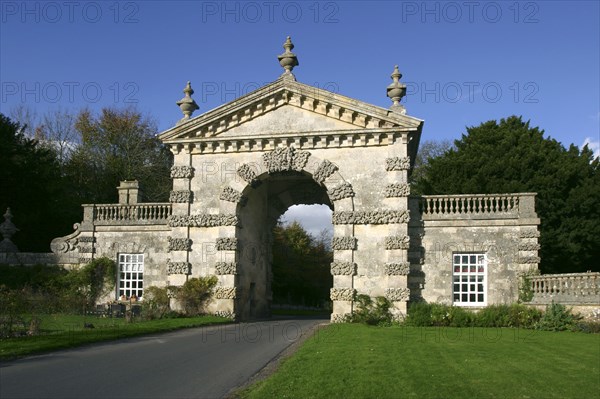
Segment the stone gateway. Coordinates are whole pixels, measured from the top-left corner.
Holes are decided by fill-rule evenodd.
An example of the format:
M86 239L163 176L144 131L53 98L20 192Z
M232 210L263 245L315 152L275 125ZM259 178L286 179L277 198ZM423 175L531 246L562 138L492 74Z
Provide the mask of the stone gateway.
M482 195L411 196L408 177L418 149L424 121L408 115L400 102L406 90L396 66L386 92L393 105L386 109L298 82L292 72L298 62L289 37L279 60L285 71L276 81L192 119L192 112L197 109L190 82L184 90L185 97L177 103L185 116L176 125L159 136L175 155L171 174L173 185L169 203L141 203L137 182L121 182L119 204L84 204L84 218L73 234L52 241L53 253L72 253L83 263L104 255L116 259L120 272L114 297L136 295L142 298L144 286L182 285L189 277L218 275L218 285L208 310L213 313L245 320L269 314L271 299L272 230L280 216L293 204L323 204L332 209L334 226L331 300L333 304L332 321L340 321L353 311L355 295L386 296L393 304L393 311L398 318L406 313L407 301L422 300L474 307L517 301L519 275L537 270L539 243L533 193Z

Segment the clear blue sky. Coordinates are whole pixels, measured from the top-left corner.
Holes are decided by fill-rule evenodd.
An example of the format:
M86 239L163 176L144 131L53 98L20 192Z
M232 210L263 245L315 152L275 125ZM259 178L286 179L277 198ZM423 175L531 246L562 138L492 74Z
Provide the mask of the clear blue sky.
M517 113L566 145L599 141L600 99L600 10L598 1L477 2L367 1L224 2L220 1L104 1L86 2L2 1L0 37L0 111L8 114L16 105L25 104L40 114L58 107L76 110L82 107L124 106L132 103L155 118L161 131L170 127L182 116L174 101L180 100L185 82L191 79L202 113L277 78L282 71L276 58L287 35L291 35L301 65L294 70L298 80L384 107L391 105L384 92L394 65L398 64L410 92L403 102L409 114L425 120L423 139L456 139L470 126Z

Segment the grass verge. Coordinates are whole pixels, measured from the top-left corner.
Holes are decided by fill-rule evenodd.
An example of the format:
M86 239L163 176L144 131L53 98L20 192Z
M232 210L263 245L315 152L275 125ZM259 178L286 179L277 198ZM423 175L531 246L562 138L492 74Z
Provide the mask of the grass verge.
M244 398L278 397L283 398L403 398L407 397L430 398L472 397L481 398L572 398L597 397L600 387L600 335L591 334L496 328L404 327L379 328L356 324L335 324L321 330L301 347L295 355L283 362L279 370L269 378L237 394Z
M0 359L11 359L28 355L75 347L90 343L120 339L147 334L220 323L229 323L230 319L214 316L203 316L187 318L168 318L156 320L127 322L122 318L99 318L87 316L67 315L47 315L42 317L40 328L41 334L36 336L0 339ZM84 329L84 322L93 324L95 328Z

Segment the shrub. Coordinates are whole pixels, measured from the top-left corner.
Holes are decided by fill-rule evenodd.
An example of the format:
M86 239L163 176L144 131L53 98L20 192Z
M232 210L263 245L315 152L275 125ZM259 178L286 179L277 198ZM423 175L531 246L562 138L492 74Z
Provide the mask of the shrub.
M210 298L213 289L218 281L216 276L206 276L208 277L190 278L177 292L177 297L186 315L191 316L199 315L204 313L204 307L206 300Z
M144 291L144 300L142 306L143 311L142 312L143 317L147 319L162 319L170 310L170 302L168 294L168 287L163 287L149 286Z
M573 328L574 331L582 332L587 333L600 333L600 322L592 321L578 321Z
M537 323L536 328L540 330L555 331L561 331L571 329L575 329L578 321L581 320L581 316L575 315L563 305L552 302L552 305L547 305L544 313L539 322Z
M463 308L455 306L449 306L449 326L456 327L469 327L473 325L476 318L477 314Z
M482 327L503 327L509 325L509 311L507 305L489 305L478 312L476 319L476 325Z
M370 325L390 325L392 321L393 317L390 311L391 304L389 300L382 296L377 296L374 301L369 295L361 294L356 297L357 306L355 311L352 316L352 322L358 323L362 323Z
M519 285L518 302L520 303L525 302L529 302L533 299L534 293L531 284L530 275L522 275Z
M420 327L429 326L433 325L431 315L431 304L424 302L415 302L413 303L409 303L407 318L405 320L405 324Z

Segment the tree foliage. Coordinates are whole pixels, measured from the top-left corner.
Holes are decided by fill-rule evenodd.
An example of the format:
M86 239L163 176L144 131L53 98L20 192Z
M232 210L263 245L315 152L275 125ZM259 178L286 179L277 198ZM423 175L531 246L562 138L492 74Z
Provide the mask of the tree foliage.
M313 306L321 306L328 301L333 281L330 272L330 264L334 258L324 234L316 238L307 233L297 221L288 225L278 224L273 231L273 261L272 266L273 278L272 287L274 303Z
M62 176L56 152L24 134L27 129L0 113L0 215L4 213L9 206L14 216L13 222L20 230L12 239L21 251L47 251L50 240L60 232L69 231L75 217L68 195L66 179Z
M167 201L171 186L170 173L172 155L156 137L157 129L153 121L133 109L103 109L98 117L87 109L75 114L62 110L47 113L40 122L34 112L24 106L12 111L16 118L31 125L20 124L0 114L0 216L9 206L14 216L13 222L20 230L12 239L21 251L47 252L51 239L71 232L73 223L81 220L81 203L113 203L117 201L117 186L121 180L138 179L147 202Z
M591 270L600 271L600 186L599 159L593 157L593 152L585 146L582 150L572 144L568 149L554 139L544 137L544 132L537 127L532 127L520 117L512 116L499 122L491 120L476 127L469 127L461 139L454 142L455 147L441 155L431 159L423 174L415 183L416 191L427 194L505 193L516 192L537 192L536 210L540 218L541 270L545 273L580 272Z
M176 296L180 302L186 315L191 316L201 315L205 313L204 307L206 302L210 297L218 281L217 276L205 276L207 277L193 278L188 279L177 291Z
M155 202L167 200L171 184L169 171L172 164L172 155L156 136L157 130L155 123L134 109L122 109L104 108L98 117L88 110L81 111L76 118L75 128L80 137L80 144L71 155L67 170L69 177L74 184L75 196L83 202L92 203L107 203L116 202L117 197L116 187L120 181L138 179L147 201Z
M454 147L450 140L427 140L420 144L411 173L410 178L411 182L418 182L425 176L426 170L430 160L437 157L441 156ZM417 192L413 190L413 193L417 194Z

